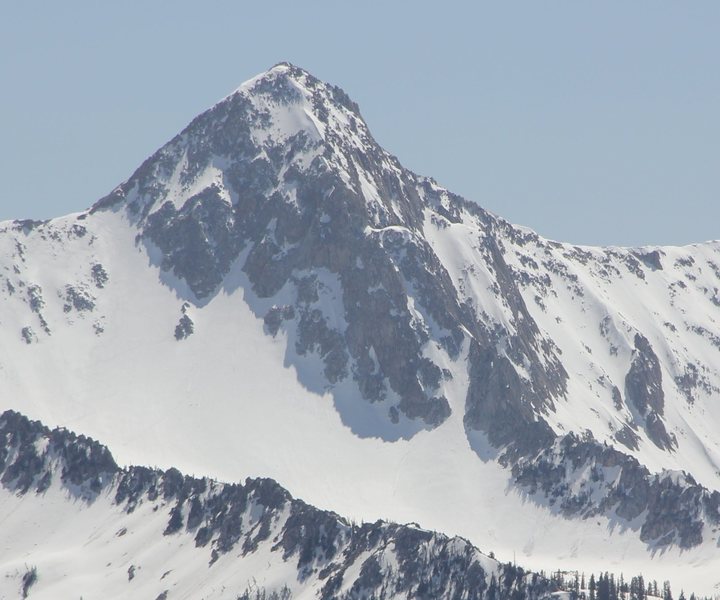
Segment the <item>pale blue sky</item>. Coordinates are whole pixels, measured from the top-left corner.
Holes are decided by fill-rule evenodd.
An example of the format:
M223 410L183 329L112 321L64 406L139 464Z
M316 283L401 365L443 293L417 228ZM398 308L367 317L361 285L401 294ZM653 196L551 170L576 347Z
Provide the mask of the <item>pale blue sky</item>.
M149 155L197 115L248 78L285 59L344 89L356 100L376 139L406 165L514 222L530 226L546 237L588 244L679 244L720 237L720 2L602 1L486 2L198 2L174 1L68 2L2 2L0 10L0 218L44 218L84 209L125 179Z

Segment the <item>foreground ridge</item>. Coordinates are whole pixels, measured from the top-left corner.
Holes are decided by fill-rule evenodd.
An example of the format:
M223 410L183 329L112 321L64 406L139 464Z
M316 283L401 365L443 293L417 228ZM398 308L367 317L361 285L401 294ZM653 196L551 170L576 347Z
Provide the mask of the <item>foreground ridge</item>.
M18 583L18 568L13 579L13 553L4 534L0 533L0 546L7 547L0 555L0 566L6 573L0 586L15 587L15 596L3 590L3 598L19 597L28 587L26 573L33 572L32 596L53 594L54 586L62 586L64 577L78 581L74 593L88 597L104 588L116 597L136 597L141 590L171 597L175 585L182 594L208 594L202 597L238 597L250 583L281 585L294 592L312 591L315 598L330 599L452 598L463 599L545 598L553 588L547 579L485 556L463 538L452 538L411 525L399 525L382 521L356 525L331 512L322 511L294 498L272 479L247 479L244 484L225 484L210 479L185 476L175 469L161 470L139 467L119 468L106 448L93 440L62 429L52 430L11 410L0 415L0 505L11 506L21 499L42 511L52 497L65 505L66 526L90 537L84 545L114 558L100 574L72 558L82 550L70 541L64 549L68 572L59 577L42 561L45 549L42 543L14 563L31 565ZM142 533L152 519L154 534L144 538L142 543L162 554L151 567L124 550L122 540ZM206 570L203 587L194 589L177 569L177 548L193 545L191 561ZM96 505L102 506L107 533L102 541L95 544L83 513L97 510ZM213 591L232 569L235 586L220 596ZM2 532L12 524L12 516L4 517ZM265 563L259 571L254 556L262 556ZM132 517L142 512L141 521Z
M657 583L638 577L626 580L600 573L596 589L594 577L559 571L548 577L525 571L512 563L502 564L457 536L453 538L418 527L381 521L356 525L332 512L319 510L293 497L272 478L247 479L244 484L229 484L183 475L176 469L161 470L135 466L122 468L115 463L108 449L90 438L62 429L51 429L12 410L0 414L0 507L29 502L40 512L54 503L61 506L66 528L77 534L61 548L65 570L60 576L43 543L37 544L18 561L11 536L0 535L0 569L5 571L0 588L3 598L58 597L68 580L74 594L90 596L102 592L121 598L156 592L158 599L201 594L203 598L291 598L294 594L328 600L416 598L466 600L539 599L562 596L573 599L597 593L597 600L658 597ZM85 513L101 510L104 532L95 531ZM114 560L94 567L80 560L82 553L102 553L101 561ZM123 541L141 535L142 552L129 553ZM13 529L13 509L6 511L1 532ZM202 570L203 584L191 583ZM671 594L668 581L664 583L665 599ZM184 546L191 547L186 557L179 557ZM178 566L194 572L186 578ZM275 590L264 597L267 583ZM41 532L51 540L54 530ZM150 550L154 561L144 564Z

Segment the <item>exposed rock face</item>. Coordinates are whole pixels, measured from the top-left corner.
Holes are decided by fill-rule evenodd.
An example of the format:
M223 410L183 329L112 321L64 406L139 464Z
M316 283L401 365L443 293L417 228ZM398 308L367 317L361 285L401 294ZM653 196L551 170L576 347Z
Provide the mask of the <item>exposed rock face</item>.
M74 310L78 312L93 311L95 307L95 299L84 287L68 285L65 287L61 296L63 300L63 312L68 313Z
M89 498L106 486L117 472L118 468L107 448L88 438L60 429L50 431L37 422L30 421L24 416L12 411L5 411L0 418L0 482L6 487L22 494L32 491L40 493L49 487L53 478L59 476L60 481L74 493ZM52 468L52 461L59 461L60 468Z
M100 289L104 288L107 283L109 279L109 276L103 265L99 263L96 263L91 266L91 277L94 284L96 288Z
M187 314L183 314L175 328L174 333L175 339L179 341L186 338L194 332L194 324L191 318Z
M512 445L511 456L531 454L552 443L555 436L552 430L542 418L536 420L536 413L533 409L533 404L538 403L542 406L543 396L536 394L525 386L507 357L498 357L491 352L480 350L479 345L473 343L469 357L471 368L471 375L465 419L466 427L482 431L487 434L490 442L497 447Z
M556 355L552 342L543 338L535 322L530 315L513 276L494 237L488 236L484 241L483 253L496 277L497 290L504 304L509 307L513 317L514 331L498 327L482 336L476 335L469 354L470 377L464 422L468 428L482 431L487 434L491 443L498 447L512 445L509 455L526 454L546 446L554 437L553 431L540 415L553 408L553 399L563 397L566 391L567 372Z
M218 186L212 185L186 201L182 208L178 211L171 202L164 203L159 210L148 217L144 235L163 251L162 267L184 279L199 298L205 298L217 288L242 246L242 240L233 232L234 217L232 207L221 198Z
M553 508L565 516L586 518L597 515L609 515L630 522L640 517L639 527L640 538L651 547L676 544L683 548L689 548L701 543L703 524L720 525L720 492L711 492L697 483L691 476L684 473L668 472L653 475L634 458L598 442L589 434L582 438L572 434L568 434L534 456L521 460L512 467L514 480L531 495L545 496Z
M434 428L447 418L451 409L441 390L442 369L426 352L427 344L438 344L452 360L457 357L469 331L482 350L484 360L533 364L530 381L520 380L509 365L501 376L511 378L525 414L551 407L553 398L564 394L566 374L551 345L543 339L530 315L493 236L487 234L482 251L497 277L498 290L517 322L516 333L490 332L491 325L463 304L447 271L423 234L428 206L444 221L461 221L460 206L491 228L494 220L478 207L458 200L455 207L432 185L407 170L375 143L356 107L340 90L324 84L296 66L280 65L196 118L183 132L144 163L131 178L93 208L94 212L121 205L140 228L139 240L161 251L160 266L186 282L195 296L187 299L201 305L218 292L236 259L259 298L295 297L288 309L261 314L273 336L281 326L297 330L297 354L317 353L324 360L323 376L333 385L351 376L365 400L388 403L388 418L396 423L400 414ZM324 274L341 289L340 314L328 314L326 298L318 290L317 274ZM502 410L474 410L467 427L493 429ZM473 350L474 379L487 378L476 363L480 350ZM507 429L496 438L503 444L511 441ZM508 351L498 354L495 344L503 339ZM478 403L476 392L469 397L469 407ZM540 351L549 359L537 360Z
M295 579L322 600L402 597L476 599L546 598L553 589L550 581L510 564L504 565L484 555L466 541L423 530L416 526L379 522L355 525L331 512L322 511L294 498L272 479L249 479L243 484L227 484L185 476L175 469L163 471L141 467L118 468L107 449L94 441L64 430L51 430L10 410L0 415L0 484L21 495L41 494L57 483L86 503L93 503L101 492L113 495L113 502L128 514L148 502L168 517L164 536L187 536L198 549L196 562L207 561L208 553L201 550L210 548L209 569L224 554L236 552L238 562L258 551L286 574L286 562L295 566ZM135 578L137 569L132 564L127 571L128 582ZM118 537L127 534L127 528L119 528ZM70 514L79 519L75 509Z
M634 341L636 352L625 380L626 394L642 414L654 412L662 416L664 408L664 393L662 387L662 376L658 359L647 339L640 334L636 334Z
M676 440L666 430L662 420L664 409L664 392L662 386L662 375L659 361L648 340L638 332L634 337L635 350L630 368L625 380L626 395L645 420L646 429L649 437L659 448L670 449L676 446Z
M635 256L645 264L645 265L653 270L662 270L663 268L661 258L661 253L657 250L646 252L635 252Z
M181 308L181 316L175 328L174 333L175 339L179 341L185 339L194 333L195 330L195 326L194 322L188 313L189 304L185 302Z

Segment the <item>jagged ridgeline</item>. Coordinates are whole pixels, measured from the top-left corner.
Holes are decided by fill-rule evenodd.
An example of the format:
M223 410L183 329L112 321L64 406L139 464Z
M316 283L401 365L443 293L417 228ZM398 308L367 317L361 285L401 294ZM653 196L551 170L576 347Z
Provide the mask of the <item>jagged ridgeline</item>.
M502 564L485 555L464 539L449 537L413 526L379 522L356 525L331 512L319 510L295 498L272 479L249 479L242 485L185 476L175 469L163 471L144 467L118 468L108 449L93 440L62 429L52 430L11 410L0 415L0 479L3 495L14 494L42 511L55 502L58 518L72 521L67 525L78 534L64 548L63 568L71 571L59 574L52 559L45 558L42 544L22 557L21 564L32 564L32 582L24 574L17 590L49 594L62 578L87 578L89 590L77 589L77 594L89 596L107 572L96 573L83 563L72 561L80 545L92 552L109 543L119 547L99 550L114 559L106 566L121 573L126 591L113 587L114 597L132 597L154 585L159 594L179 583L173 572L176 547L186 545L194 547L191 560L205 569L204 579L225 580L228 569L235 572L237 598L242 596L248 581L280 579L289 594L315 590L315 597L324 599L399 598L468 599L543 598L554 589L549 580L510 564ZM143 558L123 553L122 539L142 534L148 523L132 518L135 512L147 512L163 526L154 528L157 539L146 537L142 542L161 554L143 563ZM115 533L108 542L93 539L96 533L88 524L83 513L104 510L104 527ZM14 526L12 513L3 517L3 527ZM256 556L263 556L262 570L257 571ZM12 580L12 568L4 580Z
M5 568L2 598L26 597L38 594L52 595L53 587L68 577L89 580L87 594L105 585L108 568L121 573L124 590L112 587L113 597L135 597L153 587L161 598L173 598L169 590L182 583L173 575L177 546L192 545L192 561L206 571L203 578L225 580L228 569L235 573L236 590L226 589L223 598L287 600L314 590L314 597L326 600L403 598L468 600L539 599L565 592L569 599L586 598L601 600L638 599L658 597L657 582L604 575L581 575L577 572L532 573L512 564L502 564L461 538L452 538L411 525L401 525L380 521L358 525L330 512L319 510L295 498L272 479L247 479L244 484L230 484L184 475L175 469L163 470L140 467L119 468L107 448L95 441L63 429L52 430L11 410L0 415L0 495L13 494L43 511L53 502L59 503L58 519L67 519L78 535L64 547L63 569L71 571L59 574L54 559L48 559L40 545L22 557L24 572ZM141 541L156 555L144 565L142 557L124 553L121 540L141 533L147 523L132 518L135 513L149 512L157 523L152 536ZM113 558L99 574L90 566L74 560L76 543L95 553L96 547L118 545L100 551ZM109 543L98 539L83 513L104 510L103 526L112 532ZM12 512L2 518L5 529L14 526ZM670 584L666 581L662 598L672 600ZM8 582L18 584L16 596L6 592ZM256 571L255 556L263 556L263 569ZM266 589L262 579L277 583ZM22 572L19 582L12 575Z

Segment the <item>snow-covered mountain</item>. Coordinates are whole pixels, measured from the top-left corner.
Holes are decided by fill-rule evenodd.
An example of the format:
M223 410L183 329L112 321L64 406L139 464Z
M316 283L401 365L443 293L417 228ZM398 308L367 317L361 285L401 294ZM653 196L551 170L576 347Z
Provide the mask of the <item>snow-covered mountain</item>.
M674 579L706 593L720 582L720 493L720 369L720 242L683 247L593 248L558 243L511 224L406 169L374 141L356 105L342 91L289 64L280 64L250 81L197 118L116 189L86 212L44 222L0 223L0 392L4 407L105 440L123 464L156 464L232 481L249 476L271 477L312 504L358 519L389 518L463 536L507 560L515 551L527 565L592 569L595 560Z

